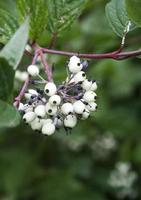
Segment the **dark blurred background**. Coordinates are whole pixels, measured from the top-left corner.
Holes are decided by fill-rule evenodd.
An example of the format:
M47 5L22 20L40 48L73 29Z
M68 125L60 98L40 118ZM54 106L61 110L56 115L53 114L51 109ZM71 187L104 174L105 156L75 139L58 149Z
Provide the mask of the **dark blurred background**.
M103 200L115 200L122 199L126 200L130 199L141 200L141 64L140 59L137 58L124 61L102 60L90 60L88 72L90 78L97 80L98 86L98 110L92 117L85 121L81 121L73 131L71 135L66 135L65 131L56 132L54 136L49 137L33 132L30 128L23 124L16 128L0 131L0 200ZM89 0L86 8L78 21L73 24L72 28L61 37L57 39L55 49L89 53L91 52L102 53L112 51L119 47L121 39L115 35L109 26L105 16L105 6L108 0ZM63 81L66 76L65 65L67 58L53 55L55 56L47 56L51 63L53 63L55 67L54 77L57 82ZM140 48L141 34L141 30L136 30L128 35L125 50L137 49ZM15 10L14 4L14 0L0 0L0 7L4 8L14 14ZM39 41L40 45L47 47L50 37L46 31ZM25 56L19 69L24 70L30 62L30 58ZM15 95L23 83L15 83Z

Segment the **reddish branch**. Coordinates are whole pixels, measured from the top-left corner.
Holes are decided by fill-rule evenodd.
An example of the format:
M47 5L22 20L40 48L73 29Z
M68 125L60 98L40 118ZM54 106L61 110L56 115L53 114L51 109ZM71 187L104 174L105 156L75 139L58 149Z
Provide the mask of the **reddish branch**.
M107 59L122 60L129 58L135 57L141 55L141 50L132 51L126 52L122 52L118 50L113 52L101 54L85 54L72 52L64 51L55 50L51 49L47 49L43 48L43 52L49 54L54 54L66 56L71 56L76 55L82 58L93 59Z

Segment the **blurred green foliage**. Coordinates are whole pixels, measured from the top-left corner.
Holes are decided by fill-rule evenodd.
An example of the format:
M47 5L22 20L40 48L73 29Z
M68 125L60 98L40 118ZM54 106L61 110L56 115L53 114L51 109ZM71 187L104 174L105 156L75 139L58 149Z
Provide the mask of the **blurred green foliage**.
M130 59L125 61L101 60L91 60L89 64L88 75L98 81L98 110L96 114L88 120L79 123L71 135L66 135L65 131L61 131L50 137L46 137L34 132L23 124L16 128L12 129L5 129L1 130L0 139L0 200L85 200L105 200L132 199L141 200L141 194L140 186L141 176L141 72L140 59ZM66 34L57 39L56 49L80 52L108 52L117 49L120 43L120 39L111 30L105 17L105 6L108 0L89 0L86 8L80 18ZM111 174L118 162L126 162L131 164L131 169L138 175L132 187L135 194L120 195L121 188L112 187L108 182ZM56 82L62 81L66 75L65 66L66 58L52 55L48 57L55 67L54 75ZM141 34L140 30L135 30L128 36L126 44L127 50L136 48L140 48L140 44ZM0 8L3 7L12 13L14 9L12 1L0 1ZM47 46L50 38L47 31L38 42L43 46ZM25 56L20 67L23 70L31 60ZM111 138L111 143L106 146L103 138Z

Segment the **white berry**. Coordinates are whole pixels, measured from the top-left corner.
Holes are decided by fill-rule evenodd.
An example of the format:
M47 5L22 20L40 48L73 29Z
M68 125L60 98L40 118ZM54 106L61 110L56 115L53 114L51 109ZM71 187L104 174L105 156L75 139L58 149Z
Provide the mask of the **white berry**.
M96 111L97 107L97 104L94 102L88 102L90 103L86 106L89 111Z
M45 106L43 105L38 105L35 109L34 111L36 115L40 118L41 118L45 117L46 113Z
M48 96L52 96L55 95L55 94L57 90L56 85L52 82L48 82L45 86L44 90L45 92Z
M43 125L42 129L42 133L46 135L52 135L55 131L55 125L52 123L48 123L45 125Z
M85 109L83 113L82 114L81 120L82 119L83 120L87 119L90 115L90 113L88 109Z
M38 75L39 75L39 70L38 66L34 65L29 65L31 66L28 66L27 70L29 74L30 75L34 77Z
M90 89L92 85L92 81L90 81L86 79L87 80L84 80L82 84L82 88L87 91L90 90Z
M81 71L83 67L83 66L80 61L80 57L79 59L77 56L72 56L69 61L68 66L70 72L73 73L77 73Z
M91 91L86 91L84 94L83 98L86 102L90 102L95 100L97 95L96 94L95 92Z
M73 105L70 103L65 103L61 106L61 110L64 115L67 115L73 113Z
M48 123L53 123L53 120L49 118L45 119L42 119L40 120L43 126L44 125Z
M28 112L23 115L23 119L26 123L30 123L31 122L36 118L36 114L33 112Z
M49 103L47 103L45 107L46 111L47 114L53 116L51 115L55 115L57 112L57 106L53 106Z
M97 84L95 80L90 88L91 91L96 91L97 89Z
M70 128L72 128L76 126L77 122L77 117L74 115L67 115L65 119L64 120L64 126Z
M83 82L86 78L86 76L85 72L81 71L77 73L73 78L75 83Z
M31 125L32 130L41 130L42 126L42 125L39 119L37 118L36 118L31 122L30 126Z
M74 112L78 114L82 114L84 112L85 106L79 99L78 101L77 101L73 104Z
M61 101L61 97L58 95L54 95L49 98L49 103L52 105L60 105Z

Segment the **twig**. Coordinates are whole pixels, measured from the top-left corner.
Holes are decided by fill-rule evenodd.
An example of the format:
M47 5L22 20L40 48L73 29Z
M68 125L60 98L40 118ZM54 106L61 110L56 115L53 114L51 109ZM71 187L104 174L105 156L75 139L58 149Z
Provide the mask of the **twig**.
M28 87L29 83L31 79L31 78L32 77L28 76L24 83L24 84L21 89L18 96L16 97L14 102L13 104L17 109L19 105L21 101L21 100L23 97ZM35 56L33 57L32 64L35 64L38 57L38 53L35 53Z

